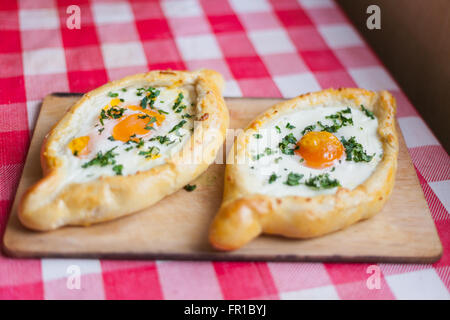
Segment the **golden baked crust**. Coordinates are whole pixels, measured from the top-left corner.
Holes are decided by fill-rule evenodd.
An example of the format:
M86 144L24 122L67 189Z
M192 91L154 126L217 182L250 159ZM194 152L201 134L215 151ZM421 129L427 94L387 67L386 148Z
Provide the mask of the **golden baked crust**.
M302 95L295 98L275 105L253 120L244 131L236 139L227 159L224 192L222 204L210 227L209 240L214 247L221 250L233 250L239 248L262 233L278 235L295 238L309 238L323 235L346 227L358 221L369 218L379 212L390 195L394 184L397 165L398 141L395 125L396 102L392 95L386 91L374 92L361 89L329 89L323 91ZM299 110L322 104L330 105L330 102L339 102L354 108L359 108L362 104L378 118L378 136L383 146L383 157L370 177L351 191L340 186L335 194L310 197L294 196L276 197L258 194L258 186L248 185L248 166L240 164L245 157L245 149L250 137L272 118L280 116L294 110Z
M184 71L153 71L143 74L133 75L104 85L84 95L65 115L48 134L41 150L41 161L44 177L29 189L19 203L19 219L26 227L37 230L51 230L66 225L88 225L113 219L138 211L155 203L164 197L176 191L205 171L214 160L217 152L222 145L229 122L229 115L221 93L224 81L220 74L212 70ZM107 176L83 183L72 183L65 186L65 164L54 146L65 135L65 131L83 104L100 95L121 87L132 85L136 83L155 86L177 87L186 84L194 84L197 95L197 121L202 121L200 125L195 126L193 134L182 149L161 165L127 176ZM197 137L207 137L203 141Z

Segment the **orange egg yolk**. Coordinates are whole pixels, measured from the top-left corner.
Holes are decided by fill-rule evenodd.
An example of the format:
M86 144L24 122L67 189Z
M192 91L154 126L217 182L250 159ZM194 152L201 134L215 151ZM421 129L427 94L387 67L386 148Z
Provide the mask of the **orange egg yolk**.
M88 149L87 146L89 142L90 138L89 136L81 136L70 141L68 145L69 148L75 156L84 155L88 153Z
M141 112L121 117L118 122L114 127L112 133L113 139L121 141L126 142L130 140L132 136L137 135L145 135L156 125L160 126L163 121L164 121L165 117L164 115L152 110L148 109L144 109L139 106L131 105L127 107L128 109ZM156 117L156 121L152 122L151 119Z
M298 148L294 151L304 159L307 166L318 169L325 168L331 166L335 160L341 158L345 149L342 144L335 135L325 131L317 132L312 131L304 135L297 143Z

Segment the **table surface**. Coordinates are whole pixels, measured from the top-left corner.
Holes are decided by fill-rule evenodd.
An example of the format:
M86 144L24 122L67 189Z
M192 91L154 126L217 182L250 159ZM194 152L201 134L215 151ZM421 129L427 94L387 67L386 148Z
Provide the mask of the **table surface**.
M12 1L0 2L0 173L0 228L3 232L21 173L42 98L50 92L85 92L110 80L151 69L193 69L204 67L219 70L226 79L225 96L268 97L292 97L302 93L330 87L361 87L374 90L387 89L395 95L398 103L398 120L444 248L442 260L430 265L236 262L125 261L99 260L60 260L56 259L18 260L0 256L0 298L7 299L292 299L312 298L333 299L390 299L427 298L450 299L450 222L448 209L450 205L450 158L391 76L334 2L327 0L212 0L160 1L26 0ZM81 20L80 29L69 29L71 12L68 5L79 5ZM73 279L80 272L79 290Z

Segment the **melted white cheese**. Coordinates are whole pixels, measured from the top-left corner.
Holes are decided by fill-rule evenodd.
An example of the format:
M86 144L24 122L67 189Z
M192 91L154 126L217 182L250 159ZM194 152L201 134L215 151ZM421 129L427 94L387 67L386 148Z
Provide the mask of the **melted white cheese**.
M155 108L166 112L164 121L158 126L154 124L155 130L151 130L147 136L137 136L143 138L144 144L138 149L134 143L127 144L121 141L112 141L107 139L112 135L112 130L120 119L110 119L104 120L104 129L100 134L98 130L102 127L99 121L99 116L102 108L109 104L112 98L106 93L94 97L78 109L71 124L65 131L65 138L57 146L57 152L64 159L68 174L67 181L73 183L80 183L96 179L102 176L115 176L116 172L112 170L113 165L100 166L94 165L83 168L82 166L96 156L100 151L104 154L109 150L116 147L113 151L116 165L122 165L122 175L131 175L141 171L145 171L165 163L167 159L180 150L190 138L192 134L196 112L196 93L193 86L189 85L180 88L154 87L160 91L154 104ZM139 85L131 87L125 87L126 91L121 90L122 86L111 92L118 93L118 98L124 100L119 107L125 107L131 105L139 106L144 95L138 97L136 89L144 87L147 89L148 85ZM90 135L89 148L89 154L81 156L74 156L67 144L74 138ZM185 96L181 103L187 107L179 113L175 113L172 108L180 92ZM148 151L151 146L158 147L160 156L156 158L146 158L138 152ZM168 144L162 144L157 140L149 141L152 137L165 136L175 143ZM187 121L181 128L169 133L182 120ZM127 109L123 115L128 115L139 112ZM181 117L186 114L193 115L190 119Z
M332 121L324 118L344 109L347 107L330 107L318 106L313 108L289 113L278 117L264 124L259 133L262 137L258 139L254 136L250 138L247 151L249 152L248 171L250 175L252 185L258 185L258 193L279 197L292 195L303 196L314 196L322 194L332 194L336 192L337 188L319 190L306 186L303 182L312 176L328 173L331 179L337 179L342 187L352 189L364 182L373 172L381 159L383 152L382 145L377 133L378 123L377 119L372 119L359 110L351 107L351 115L353 119L353 125L341 127L334 135L340 140L344 136L348 141L352 136L356 137L356 141L361 144L368 155L376 154L370 162L361 162L347 161L345 154L330 167L323 169L314 169L306 166L299 154L289 155L283 154L279 148L279 144L286 135L292 132L298 142L302 136L301 132L305 127L315 124L319 121L325 125L331 125ZM299 185L291 186L285 183L290 172L304 175ZM274 182L269 183L271 174L276 174L278 178ZM296 128L290 130L285 127L288 123ZM269 156L265 152L266 147L273 151ZM264 153L257 161L255 156ZM346 118L350 115L345 113ZM315 131L321 130L316 127ZM276 127L280 128L280 133Z

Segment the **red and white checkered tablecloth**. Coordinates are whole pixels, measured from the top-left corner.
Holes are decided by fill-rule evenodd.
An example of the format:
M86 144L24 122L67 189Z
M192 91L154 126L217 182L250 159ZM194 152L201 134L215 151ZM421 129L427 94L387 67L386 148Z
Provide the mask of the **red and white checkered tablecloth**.
M0 0L0 228L3 232L19 180L41 100L46 94L57 91L85 92L110 80L151 69L193 69L203 67L219 70L227 80L226 96L289 97L323 88L347 86L390 90L398 100L398 119L444 247L444 254L440 261L431 265L377 264L381 271L380 289L369 290L366 284L368 264L292 263L257 262L253 263L219 262L68 260L47 259L35 260L15 260L0 255L0 299L63 299L70 298L93 299L291 299L312 298L335 299L367 299L450 298L450 158L393 79L334 2L327 0L204 0L169 1L123 0ZM81 8L81 29L69 29L66 25L68 6L74 4ZM70 290L66 285L69 265L79 265L81 274L81 290Z

